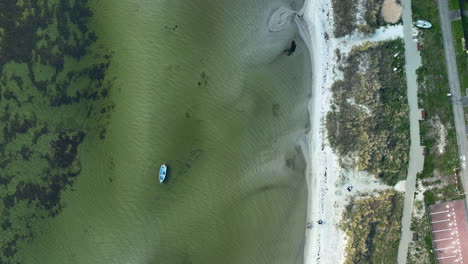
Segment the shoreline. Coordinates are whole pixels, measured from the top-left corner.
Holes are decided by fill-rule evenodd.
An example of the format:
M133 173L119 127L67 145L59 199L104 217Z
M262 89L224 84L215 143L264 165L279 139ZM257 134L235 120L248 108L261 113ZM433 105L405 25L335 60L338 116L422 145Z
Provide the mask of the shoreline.
M343 263L345 259L345 250L347 243L347 236L340 226L345 207L353 197L359 197L359 193L370 192L388 189L394 189L398 191L404 191L404 181L400 182L394 187L385 185L370 173L341 168L338 155L334 153L328 141L325 123L327 114L332 104L332 97L331 88L336 79L340 79L340 72L336 67L338 63L335 51L338 47L342 53L347 54L353 47L358 46L366 42L378 42L403 37L403 25L388 25L380 28L370 35L365 35L356 31L341 38L333 38L333 31L334 26L333 17L333 11L331 3L325 0L305 0L304 4L295 17L295 21L299 29L299 34L308 47L312 69L312 95L308 107L310 118L310 130L307 136L307 149L304 153L307 160L306 179L308 192L307 203L307 222L312 224L312 229L305 229L304 258L304 264L317 263ZM350 192L346 189L350 184L357 190ZM318 225L317 220L322 220L324 224Z
M324 125L325 118L331 104L331 86L334 80L333 75L333 70L336 64L336 59L333 53L336 47L336 42L329 36L331 28L330 16L331 4L323 0L306 0L297 17L296 22L299 28L300 35L308 47L312 69L312 97L308 106L310 117L310 130L307 138L308 146L308 156L309 160L306 172L306 179L308 191L307 210L307 222L312 223L312 229L305 229L304 263L320 263L322 256L327 256L326 263L342 263L344 259L344 249L346 241L344 232L338 228L340 220L341 211L337 206L336 196L334 194L339 189L335 185L338 179L339 171L338 159L329 145L326 138L326 129ZM325 223L319 226L316 221L321 220Z

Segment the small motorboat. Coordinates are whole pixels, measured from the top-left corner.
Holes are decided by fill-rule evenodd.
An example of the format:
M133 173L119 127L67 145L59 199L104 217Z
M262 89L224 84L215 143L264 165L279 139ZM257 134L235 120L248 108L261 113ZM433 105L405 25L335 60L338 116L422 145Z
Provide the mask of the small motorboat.
M160 183L164 182L164 181L166 177L167 171L167 167L166 163L163 163L160 168L159 175L159 179Z
M415 22L415 26L421 28L427 29L432 27L431 23L427 21L423 20L418 20Z

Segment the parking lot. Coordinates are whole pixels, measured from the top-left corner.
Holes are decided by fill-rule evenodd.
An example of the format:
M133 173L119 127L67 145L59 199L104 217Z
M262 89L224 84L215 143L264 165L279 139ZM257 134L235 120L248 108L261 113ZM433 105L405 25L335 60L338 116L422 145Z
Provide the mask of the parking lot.
M458 201L447 202L429 206L429 210L433 242L433 246L437 261L438 264L459 263L468 263L468 227L465 212L465 204L463 200L456 200Z

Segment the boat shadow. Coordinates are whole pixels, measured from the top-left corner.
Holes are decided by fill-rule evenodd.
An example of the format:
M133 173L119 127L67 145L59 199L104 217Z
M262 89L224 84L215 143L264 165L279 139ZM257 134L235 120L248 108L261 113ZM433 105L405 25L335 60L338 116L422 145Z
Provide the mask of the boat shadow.
M159 184L168 184L171 179L171 172L170 174L171 169L170 169L169 165L166 165L166 175L163 182Z

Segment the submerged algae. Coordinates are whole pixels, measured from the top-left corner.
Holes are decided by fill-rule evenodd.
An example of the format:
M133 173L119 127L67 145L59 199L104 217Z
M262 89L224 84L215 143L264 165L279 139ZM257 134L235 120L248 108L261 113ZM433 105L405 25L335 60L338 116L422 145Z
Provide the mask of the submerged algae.
M87 1L76 1L60 0L54 1L26 0L21 2L11 1L0 2L0 23L1 27L0 50L0 109L2 109L0 129L0 219L2 238L0 242L0 263L20 263L16 256L18 241L32 239L31 225L34 221L57 215L63 206L60 201L61 192L71 186L82 169L78 159L78 148L88 134L93 136L104 129L113 106L108 97L112 81L106 81L106 73L111 60L111 52L103 48L98 49L94 48L97 38L86 24L92 13L87 6Z

